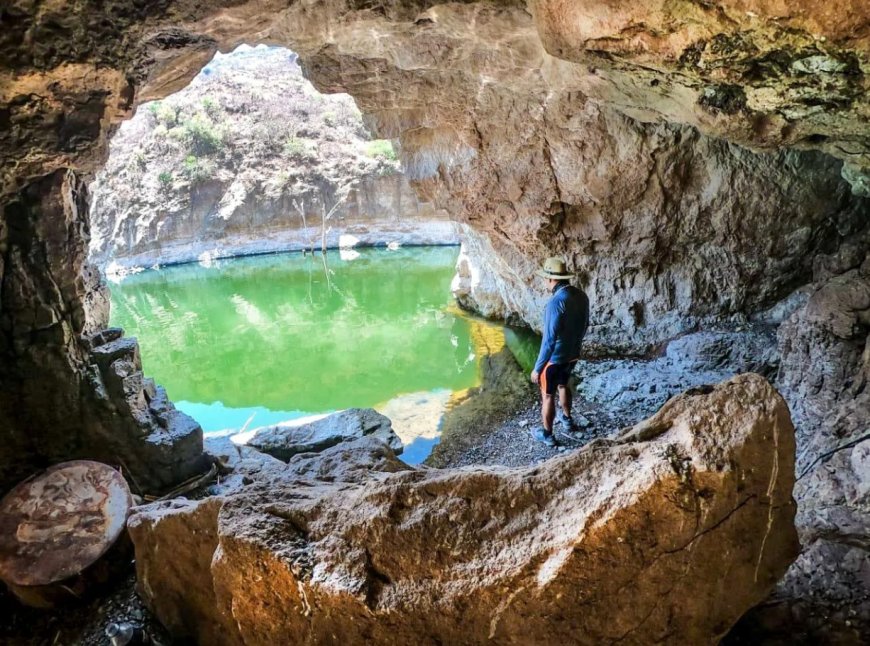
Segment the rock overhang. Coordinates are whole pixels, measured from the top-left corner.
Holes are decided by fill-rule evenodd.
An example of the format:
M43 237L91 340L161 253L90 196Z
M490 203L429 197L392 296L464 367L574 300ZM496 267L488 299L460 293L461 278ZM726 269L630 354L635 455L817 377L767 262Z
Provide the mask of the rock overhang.
M4 79L4 98L18 118L25 113L13 107L28 100L23 85L45 79L43 96L60 104L71 99L61 88L77 83L65 65L71 63L116 72L112 80L97 79L106 92L102 127L117 119L137 101L156 99L186 84L217 48L227 50L242 42L285 44L298 51L311 80L325 91L349 91L384 136L397 137L403 132L430 125L443 130L455 111L449 90L460 74L476 87L496 81L516 85L526 77L544 76L557 87L570 88L641 119L689 124L709 135L764 149L793 146L819 148L846 161L853 186L860 189L861 168L867 168L867 97L868 34L866 0L790 4L787 12L780 3L731 1L637 4L604 2L576 3L552 0L525 2L440 4L432 2L390 2L373 8L339 0L311 3L254 0L203 5L181 2L145 8L121 2L100 9L86 2L63 14L11 12L5 17L10 26ZM20 136L9 142L21 159L35 161L34 170L59 150L26 143L23 156ZM15 126L36 132L44 122L14 119ZM35 113L64 115L61 105L36 107ZM401 92L391 91L390 77L403 72ZM95 15L108 19L87 31Z

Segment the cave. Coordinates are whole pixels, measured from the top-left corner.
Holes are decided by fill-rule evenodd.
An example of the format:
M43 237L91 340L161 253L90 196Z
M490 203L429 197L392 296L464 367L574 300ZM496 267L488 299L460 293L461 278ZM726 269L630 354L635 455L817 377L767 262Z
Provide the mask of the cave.
M781 5L760 0L664 3L523 1L440 4L425 2L135 2L120 0L66 6L14 2L0 10L0 157L2 161L0 235L0 420L4 427L0 491L56 462L83 457L118 466L142 491L165 491L208 466L200 430L142 374L137 343L108 326L104 278L87 262L89 182L106 161L109 137L139 104L166 96L186 85L213 55L245 43L282 45L297 52L304 73L320 92L351 94L376 136L397 141L403 166L416 195L462 223L475 276L459 299L484 316L541 327L541 300L530 279L544 257L563 255L591 299L593 324L586 343L591 353L655 359L684 334L761 322L776 331L777 369L765 375L779 396L751 377L736 378L734 388L763 402L785 401L796 438L794 495L800 555L746 604L765 603L744 619L743 628L821 642L862 643L870 632L870 590L868 586L870 361L870 134L867 129L868 7L866 0ZM383 608L403 608L395 571L417 571L383 547L362 550L352 542L345 546L366 585L329 605L364 625L335 621L333 639L385 639L392 624L401 641L427 635L431 643L455 643L460 633L432 618L400 623ZM233 623L215 625L201 607L231 603L246 563L243 543L228 534L215 578L204 583L211 596L184 616L155 599L154 608L175 634L208 643L223 631L228 643L269 643L269 631L257 633L264 606L285 603L311 614L300 573L281 574L278 562L263 561L263 572L301 590L291 599L266 589L261 605ZM511 475L447 471L426 481L377 453L383 470L398 478L387 514L399 527L429 490L450 491L454 501L511 488ZM505 592L502 605L492 587L455 617L469 622L469 641L510 640L498 630L538 630L568 640L567 624L543 621L529 593ZM289 522L288 551L324 520L288 503L266 519L245 519L244 497L180 511L194 528L216 537L221 522ZM596 641L681 641L655 603L641 594L631 600L649 604L649 615L620 614L617 625L579 624ZM700 404L731 411L727 384L709 392L684 395L634 431L653 444L678 419L707 419L713 429L724 423ZM572 589L569 573L581 568L558 549L536 571L537 582L553 583L549 611L564 616L558 595ZM143 514L130 528L144 557L183 534L183 526L158 535L159 518ZM323 515L346 515L340 536L376 541L371 529L330 494ZM738 617L726 613L694 623L685 640L714 641L725 635ZM326 642L331 623L315 612L316 621L291 624L299 635ZM541 465L540 484L566 481L569 459ZM609 460L630 470L632 448L610 447ZM764 409L771 428L786 429L774 402ZM570 459L594 472L601 469L590 452ZM475 513L444 509L461 524L480 522ZM169 599L191 600L153 573ZM386 487L360 499L375 507L386 499ZM682 458L668 453L676 477L686 479ZM203 569L214 552L213 544L195 552ZM658 592L693 593L643 580ZM592 545L611 545L606 524ZM783 519L771 511L768 530ZM637 509L657 509L643 497ZM312 576L298 554L294 564Z

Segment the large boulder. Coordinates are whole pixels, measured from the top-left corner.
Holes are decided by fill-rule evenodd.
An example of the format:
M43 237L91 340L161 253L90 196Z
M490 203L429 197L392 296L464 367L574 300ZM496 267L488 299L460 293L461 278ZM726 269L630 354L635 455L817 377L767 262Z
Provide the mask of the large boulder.
M797 554L794 519L794 433L785 402L762 377L743 374L700 394L683 394L669 401L657 414L614 441L602 441L530 468L405 469L387 456L371 462L375 469L336 478L315 463L348 446L343 444L281 474L264 477L235 495L139 508L130 519L140 590L150 607L175 636L209 644L322 643L605 643L715 643L746 609L763 600Z
M391 420L373 409L350 408L307 423L292 421L255 429L251 438L245 443L262 452L282 460L286 461L299 454L321 451L346 441L351 441L370 435L376 436L386 442L397 454L402 452L402 442L392 429Z

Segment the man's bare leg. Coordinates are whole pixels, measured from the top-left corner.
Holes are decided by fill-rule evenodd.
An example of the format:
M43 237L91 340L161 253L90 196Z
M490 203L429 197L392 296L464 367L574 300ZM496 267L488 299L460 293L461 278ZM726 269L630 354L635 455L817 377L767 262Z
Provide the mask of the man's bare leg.
M547 434L552 434L553 430L553 424L555 416L555 401L553 396L542 392L542 406L541 413L543 426Z
M572 401L572 393L570 388L563 385L559 385L558 388L560 405L565 415L569 418L571 417Z

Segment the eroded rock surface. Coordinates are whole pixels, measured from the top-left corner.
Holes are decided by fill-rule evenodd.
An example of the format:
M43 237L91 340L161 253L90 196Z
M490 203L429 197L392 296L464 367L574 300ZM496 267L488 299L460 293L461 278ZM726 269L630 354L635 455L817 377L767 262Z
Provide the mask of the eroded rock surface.
M341 445L231 496L139 508L129 522L141 589L151 607L176 636L214 644L299 642L456 643L598 643L620 640L626 643L715 643L746 608L763 599L797 552L793 520L793 431L785 403L761 377L746 374L719 385L708 394L678 397L619 441L599 443L528 469L363 471L341 479L320 467ZM389 458L378 467L397 470Z
M30 189L4 210L10 225L0 247L3 251L0 320L0 379L4 385L0 402L6 447L0 454L0 488L32 474L34 468L73 458L93 458L118 467L130 478L134 493L153 493L192 475L205 466L202 450L202 431L196 422L173 407L163 390L144 377L136 339L122 338L122 330L104 330L108 320L108 295L98 272L86 263L87 193L81 181L72 172L58 172Z
M787 621L809 625L821 640L859 640L870 635L870 434L870 259L866 237L843 247L837 254L818 260L816 268L817 281L811 286L808 301L779 328L779 342L782 360L777 383L789 403L798 431L798 480L795 490L799 510L797 518L803 552L782 583L780 595L790 599L804 599L790 608Z
M769 329L760 328L737 331L712 331L689 334L669 342L661 356L651 360L629 359L609 359L581 362L577 369L578 392L591 401L602 405L622 419L627 419L634 423L652 414L674 395L687 389L718 382L735 374L746 372L758 373L772 380L776 376L779 360L775 334Z

